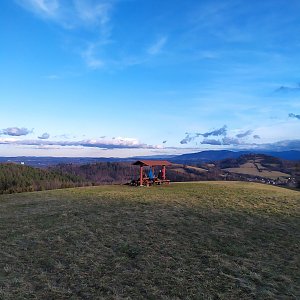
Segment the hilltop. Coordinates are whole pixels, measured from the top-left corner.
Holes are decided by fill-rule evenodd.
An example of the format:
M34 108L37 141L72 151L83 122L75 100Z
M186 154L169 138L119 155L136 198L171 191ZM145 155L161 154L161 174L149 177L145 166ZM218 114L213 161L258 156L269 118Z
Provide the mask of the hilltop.
M300 295L299 283L300 269L298 256L300 251L299 192L261 184L234 182L202 182L198 183L180 183L150 188L140 188L124 186L106 186L26 193L0 196L0 254L0 299L6 299L109 299L297 299Z

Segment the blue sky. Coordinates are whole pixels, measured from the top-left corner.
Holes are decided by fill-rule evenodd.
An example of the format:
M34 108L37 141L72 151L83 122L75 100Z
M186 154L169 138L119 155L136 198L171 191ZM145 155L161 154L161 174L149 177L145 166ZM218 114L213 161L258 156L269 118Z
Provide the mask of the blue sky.
M36 155L41 156L126 156L156 154L175 154L212 149L241 149L300 150L300 75L299 71L300 53L300 1L268 0L261 1L227 0L186 0L59 0L2 0L0 4L0 36L1 40L0 65L0 101L1 107L0 130L0 156Z

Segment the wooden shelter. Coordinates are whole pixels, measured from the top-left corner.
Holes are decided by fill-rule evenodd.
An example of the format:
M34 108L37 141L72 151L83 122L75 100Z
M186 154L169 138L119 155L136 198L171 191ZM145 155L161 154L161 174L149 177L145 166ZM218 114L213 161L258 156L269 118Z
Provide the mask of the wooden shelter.
M171 164L171 163L165 160L139 160L135 162L134 161L133 165L137 165L140 167L140 171L139 178L136 183L136 185L143 186L148 186L154 184L162 184L164 183L169 184L170 180L166 179L166 166L172 165ZM158 167L157 166L163 167L162 168L159 173L159 176L155 176L154 173L154 167ZM144 176L144 167L149 167L149 174L148 176Z

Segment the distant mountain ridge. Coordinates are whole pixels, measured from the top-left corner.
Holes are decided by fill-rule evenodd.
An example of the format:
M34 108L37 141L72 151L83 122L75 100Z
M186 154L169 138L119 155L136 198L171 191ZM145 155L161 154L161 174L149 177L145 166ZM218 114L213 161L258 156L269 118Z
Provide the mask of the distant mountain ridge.
M211 150L207 151L203 151L199 152L180 155L169 159L174 162L186 163L189 162L189 163L202 162L217 161L229 158L237 158L243 155L250 154L263 154L286 160L300 160L300 151L293 150L289 151L283 151L279 152L271 151L247 150L240 151L220 150Z
M198 163L221 160L229 158L237 158L242 155L249 154L265 154L282 159L296 161L300 161L300 151L296 150L275 152L276 151L248 150L239 151L223 150L207 150L209 151L204 151L179 155L164 155L142 156L129 157L125 158L111 157L106 158L104 157L38 157L31 156L15 157L0 157L0 163L5 163L9 162L20 163L36 167L47 167L53 165L73 163L71 164L84 164L102 162L129 162L144 159L167 160L176 163Z

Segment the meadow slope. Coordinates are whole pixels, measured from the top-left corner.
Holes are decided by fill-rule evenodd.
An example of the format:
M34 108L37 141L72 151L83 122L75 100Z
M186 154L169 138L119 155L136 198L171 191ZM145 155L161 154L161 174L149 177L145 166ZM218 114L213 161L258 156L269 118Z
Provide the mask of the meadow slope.
M146 188L122 186L105 186L36 192L0 196L0 299L162 299L300 299L300 269L299 262L300 244L299 192L276 187L252 183L230 182L200 182L196 183L182 183Z

